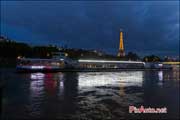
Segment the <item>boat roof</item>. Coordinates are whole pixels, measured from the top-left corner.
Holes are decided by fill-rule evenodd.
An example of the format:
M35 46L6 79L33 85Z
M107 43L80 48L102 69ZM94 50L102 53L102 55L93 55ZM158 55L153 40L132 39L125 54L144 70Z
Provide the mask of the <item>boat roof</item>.
M54 61L65 60L63 59L47 59L35 58L21 58L18 60L27 61Z

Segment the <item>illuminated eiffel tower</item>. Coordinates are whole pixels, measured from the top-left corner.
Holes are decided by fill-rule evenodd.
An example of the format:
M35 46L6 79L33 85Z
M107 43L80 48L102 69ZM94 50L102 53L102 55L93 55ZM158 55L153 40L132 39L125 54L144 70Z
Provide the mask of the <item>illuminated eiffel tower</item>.
M120 37L119 50L117 56L120 57L124 57L125 55L124 47L123 38L123 33L121 29L120 32Z

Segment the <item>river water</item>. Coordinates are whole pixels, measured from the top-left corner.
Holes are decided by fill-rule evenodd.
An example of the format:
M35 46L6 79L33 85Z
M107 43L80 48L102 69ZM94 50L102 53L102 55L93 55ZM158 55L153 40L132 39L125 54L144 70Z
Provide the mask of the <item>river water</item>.
M25 73L21 74L15 73L15 70L9 69L3 69L0 73L0 78L4 85L2 91L2 118L4 119L25 118L23 119L42 118L46 118L83 119L111 119L134 118L167 118L171 119L174 118L179 119L179 84L179 71L168 70L164 71L146 70L148 71L130 71L108 72L72 72L44 73ZM137 114L133 113L129 113L129 106L133 106L139 107L141 106L155 108L160 108L167 107L167 113L160 114L156 113L142 114L144 113Z

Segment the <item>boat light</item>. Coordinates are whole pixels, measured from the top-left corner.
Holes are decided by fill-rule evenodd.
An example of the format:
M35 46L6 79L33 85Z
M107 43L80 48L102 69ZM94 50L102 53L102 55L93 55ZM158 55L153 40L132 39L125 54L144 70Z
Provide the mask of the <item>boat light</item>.
M43 66L31 66L32 69L43 69L45 67Z
M115 61L111 60L113 61L105 60L86 60L88 59L85 60L79 59L78 62L91 62L104 63L141 63L146 64L144 62L136 61Z

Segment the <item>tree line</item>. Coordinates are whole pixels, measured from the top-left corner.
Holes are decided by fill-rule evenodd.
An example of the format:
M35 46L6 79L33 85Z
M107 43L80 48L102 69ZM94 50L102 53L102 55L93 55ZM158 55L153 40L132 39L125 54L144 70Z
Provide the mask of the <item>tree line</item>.
M139 60L147 62L151 62L168 61L168 59L162 59L159 57L154 55L146 56L142 58L139 57L136 53L130 52L125 56L123 57L118 57L114 55L110 55L96 50L92 50L76 49L69 49L61 47L53 46L54 45L42 46L31 46L25 43L21 43L10 40L4 37L0 36L0 63L2 67L2 65L15 64L17 57L35 58L52 58L54 52L63 52L67 53L68 57L73 58L71 59L88 58L99 59L118 60L135 60L135 61Z

